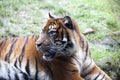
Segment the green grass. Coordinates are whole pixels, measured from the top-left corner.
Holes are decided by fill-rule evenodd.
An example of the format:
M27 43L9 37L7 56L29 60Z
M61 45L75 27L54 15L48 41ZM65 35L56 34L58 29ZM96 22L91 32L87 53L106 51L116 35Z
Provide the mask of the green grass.
M95 62L96 61L97 61L103 58L104 57L108 57L112 56L114 52L108 51L110 50L105 50L101 48L97 47L99 46L93 45L91 47L91 55Z
M34 34L39 34L41 30L41 29L45 24L49 12L54 15L59 17L67 15L72 17L73 18L77 21L79 26L82 33L87 29L85 28L93 28L95 31L95 33L86 35L85 36L89 42L90 43L97 42L107 36L112 36L115 40L119 42L120 40L119 34L112 34L115 32L119 32L120 30L120 1L118 0L70 0L66 1L62 0L1 0L0 3L0 37L11 36L15 36L13 35L20 36L28 36ZM91 46L90 44L91 50L91 54L95 61L97 61L106 57L112 58L117 61L118 55L120 55L120 50L111 52L112 51L107 51L103 49L98 48L96 45L92 44ZM117 53L117 57L116 55Z

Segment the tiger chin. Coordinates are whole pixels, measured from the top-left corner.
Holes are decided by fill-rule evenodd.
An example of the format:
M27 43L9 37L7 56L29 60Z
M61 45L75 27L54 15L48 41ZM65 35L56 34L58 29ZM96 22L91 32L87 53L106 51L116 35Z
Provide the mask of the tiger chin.
M58 59L64 58L71 59L71 62L76 64L77 63L78 72L82 78L78 80L84 80L82 79L89 80L112 80L109 76L96 65L91 57L88 43L81 32L80 31L78 26L74 19L70 19L72 18L68 16L66 16L62 18L55 18L49 14L49 18L40 35L40 36L36 42L36 47L38 51L42 51L43 55L43 60L50 62L53 62Z

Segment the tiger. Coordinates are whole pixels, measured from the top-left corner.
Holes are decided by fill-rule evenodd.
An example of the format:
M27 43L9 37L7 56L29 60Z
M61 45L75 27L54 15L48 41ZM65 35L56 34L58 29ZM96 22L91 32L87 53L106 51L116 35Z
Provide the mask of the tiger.
M21 71L29 76L31 80L112 80L109 76L96 65L91 57L88 43L84 36L80 31L77 23L75 20L68 16L65 16L61 18L57 18L53 17L49 12L49 17L47 21L40 34L41 35L34 35L27 37L20 37L14 38L0 39L0 61L4 61L8 63L10 66L14 66L17 69Z
M86 80L112 80L106 73L97 66L91 57L90 49L87 41L82 33L80 32L79 27L76 21L69 16L67 16L60 18L55 18L51 15L49 13L49 17L50 17L47 22L41 33L39 38L36 42L36 46L38 51L42 50L43 54L43 59L52 63L48 66L53 70L57 69L56 68L57 63L61 64L60 68L61 67L64 67L62 68L66 69L61 63L61 61L65 61L66 63L66 59L69 64L72 64L78 69L73 71L77 71L82 78ZM54 72L51 73L54 75L59 75L58 71ZM60 70L59 68L56 70ZM62 77L61 80L63 80ZM72 80L74 79L69 79Z

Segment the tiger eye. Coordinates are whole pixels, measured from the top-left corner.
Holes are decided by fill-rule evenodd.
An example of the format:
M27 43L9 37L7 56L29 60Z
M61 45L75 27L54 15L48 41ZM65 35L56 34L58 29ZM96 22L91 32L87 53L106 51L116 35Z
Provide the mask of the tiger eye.
M49 38L50 37L54 37L56 35L56 31L51 31L49 32L48 33Z

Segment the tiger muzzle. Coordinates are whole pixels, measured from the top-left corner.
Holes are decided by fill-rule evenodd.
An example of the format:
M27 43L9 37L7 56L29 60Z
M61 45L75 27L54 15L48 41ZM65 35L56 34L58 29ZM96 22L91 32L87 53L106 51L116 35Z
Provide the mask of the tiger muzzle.
M38 51L42 51L43 53L43 58L45 61L49 61L54 60L52 59L61 55L66 55L64 54L66 51L66 49L65 49L67 45L67 41L64 41L56 40L47 39L42 42L37 41L36 43L36 47Z

